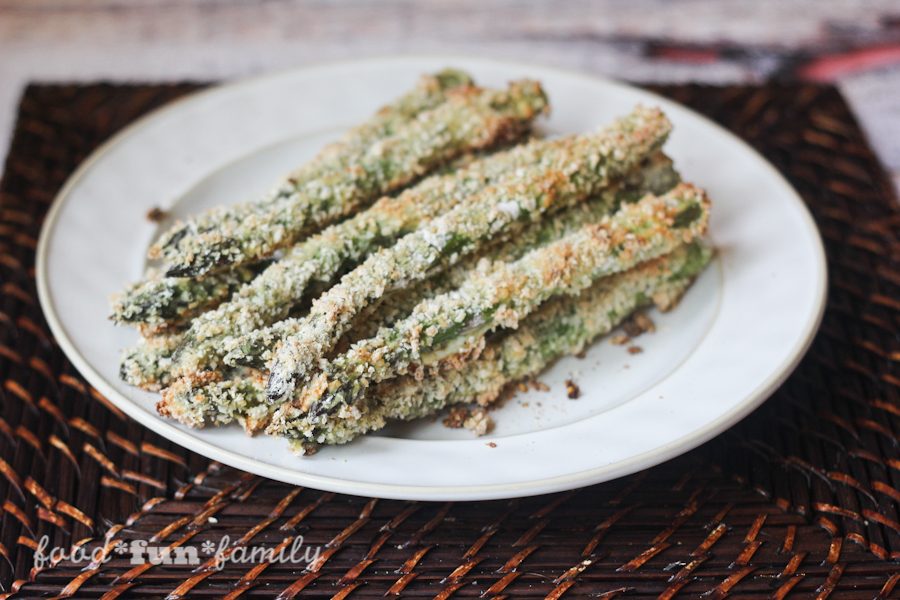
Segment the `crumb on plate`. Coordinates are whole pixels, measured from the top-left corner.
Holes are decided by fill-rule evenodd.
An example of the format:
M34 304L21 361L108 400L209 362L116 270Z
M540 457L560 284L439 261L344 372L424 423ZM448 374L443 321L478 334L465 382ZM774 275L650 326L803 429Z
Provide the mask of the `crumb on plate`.
M152 207L146 214L146 219L150 221L155 223L159 223L163 221L168 217L168 213L164 210L158 207Z
M622 328L624 330L625 334L632 338L638 337L644 333L655 332L655 324L645 313L639 312L633 315L623 323Z
M630 342L631 338L627 335L623 333L619 333L611 337L610 342L614 345L622 346Z
M464 422L462 426L479 436L484 435L493 429L494 423L486 409L479 407L472 410Z
M531 385L534 390L542 392L546 392L550 391L550 387L546 384L540 381L536 380L531 380Z
M469 416L469 411L467 407L463 406L454 406L449 411L448 415L442 421L443 425L449 428L458 429L463 427L466 420Z

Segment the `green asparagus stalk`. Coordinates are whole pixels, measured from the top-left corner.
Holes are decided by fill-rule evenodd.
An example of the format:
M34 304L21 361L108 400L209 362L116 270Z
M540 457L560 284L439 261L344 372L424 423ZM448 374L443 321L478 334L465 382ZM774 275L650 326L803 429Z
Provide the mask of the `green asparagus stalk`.
M130 350L123 359L120 371L128 384L151 390L166 386L175 381L171 370L176 368L176 350L183 366L179 375L191 377L226 352L224 344L229 340L224 334L232 330L253 332L257 328L283 318L305 298L320 295L323 286L330 285L340 271L396 236L415 227L419 220L444 209L510 166L499 153L472 168L454 175L452 171L430 177L397 197L384 197L367 210L353 218L333 226L288 251L285 257L269 269L263 271L256 282L243 288L239 296L212 311L199 315L191 330L164 346L142 344ZM120 301L124 308L114 308L117 314L127 310L172 314L171 305L186 296L190 298L206 292L194 290L209 280L218 281L232 275L225 271L198 278L164 278L161 285L148 282L137 285L131 301ZM473 165L474 155L469 155L453 162L457 170ZM143 307L156 302L149 311ZM281 330L277 328L268 334L274 335ZM153 298L156 291L163 299Z
M508 262L520 258L526 253L538 247L557 240L589 223L596 223L614 212L625 203L636 202L648 194L660 195L672 190L681 180L671 159L661 151L648 158L640 167L627 174L625 178L602 190L586 201L564 209L535 223L528 225L509 238L500 238L488 246L482 255L471 255L450 270L467 273L483 258ZM455 275L454 280L461 283L460 275Z
M128 350L120 364L119 374L121 379L150 391L157 391L170 382L164 376L171 366L171 357L175 349L181 341L182 337L181 333L164 333L147 337L142 337L138 345Z
M489 343L484 353L460 367L460 359L454 356L453 369L443 369L439 363L423 381L407 377L385 382L365 396L357 419L354 412L329 415L324 423L311 423L297 407L286 405L280 409L266 401L264 380L259 371L248 369L231 370L225 374L207 373L200 377L184 378L165 390L157 407L161 414L193 427L228 424L237 419L250 434L258 432L278 409L278 420L271 431L307 443L343 443L363 433L383 427L387 419L411 419L425 416L449 404L477 400L487 404L507 382L534 375L559 356L577 353L595 337L609 331L636 308L652 301L662 310L670 308L693 278L708 262L711 251L698 242L679 248L657 260L642 264L625 273L602 279L578 296L561 296L548 302L524 320L518 330L509 333L499 341Z
M354 341L373 337L381 327L390 327L409 314L418 303L456 288L486 263L483 259L507 261L519 258L529 250L554 241L590 223L597 223L622 201L632 201L648 193L664 193L673 187L679 179L670 159L659 152L622 182L607 189L589 201L575 206L529 227L514 238L489 248L484 257L471 256L446 272L438 274L412 287L386 296L358 316L351 329ZM247 397L257 395L251 389L261 386L259 372L252 369L228 369L222 378L207 372L177 380L164 390L158 407L160 412L192 426L199 426L204 422L223 424L238 418L247 427L257 427L271 411L257 406L256 401L248 401ZM271 358L271 350L293 330L294 319L280 322L232 339L237 351L225 356L224 363L230 367L250 367L261 370Z
M472 162L467 162L459 171L430 177L395 197L385 196L368 209L341 223L332 226L287 251L286 255L242 288L227 302L198 316L179 344L156 353L157 349L144 347L134 349L125 357L121 371L129 375L127 383L148 389L168 385L174 378L195 373L206 368L217 368L221 358L232 348L227 345L230 340L283 319L309 292L314 283L329 283L343 270L357 263L376 249L390 244L399 237L415 229L421 221L447 210L471 194L495 180L502 174L538 160L543 146L539 141Z
M423 76L413 89L379 110L369 120L345 133L337 142L328 145L310 162L296 170L293 177L298 184L316 179L323 164L342 152L368 145L382 138L392 135L399 126L415 118L418 114L432 109L446 101L449 90L473 85L472 77L461 71L449 68L434 74ZM150 250L152 258L177 256L184 251L181 246L182 241L199 232L211 231L223 224L223 219L232 224L254 212L256 204L246 204L231 208L226 215L214 210L198 216L187 223L178 224L163 235ZM278 199L277 193L261 200L262 205Z
M663 194L679 182L679 176L673 167L671 159L661 153L657 153L622 181L601 191L595 198L562 211L552 218L544 219L527 227L512 239L502 240L484 253L484 257L494 260L515 260L531 249L557 239L588 223L597 222L624 201L635 201L648 193ZM386 295L378 304L370 306L356 318L350 330L358 340L373 336L381 326L390 326L399 318L407 315L419 301L447 291L459 285L482 257L474 254L444 274L438 274L410 288ZM225 343L230 349L222 361L227 365L262 368L273 358L272 353L279 343L298 330L301 319L291 319L235 337L228 338Z
M295 405L309 410L312 419L331 413L358 400L372 384L403 374L414 364L430 364L458 351L497 327L513 328L525 316L553 295L578 293L599 278L627 270L639 263L662 255L703 234L708 223L708 199L703 191L688 184L681 184L663 197L648 196L634 204L626 205L611 217L598 224L591 224L553 243L532 251L514 263L497 263L482 277L474 277L458 290L421 303L412 314L394 327L356 345L348 352L327 363L292 400ZM275 373L274 369L269 380L269 390Z
M514 238L489 248L483 257L471 256L446 272L438 274L412 287L386 296L358 316L351 329L352 342L375 336L380 328L393 326L397 321L409 315L418 303L456 288L486 263L483 259L507 261L518 259L530 250L558 239L590 223L598 222L623 201L633 201L648 193L660 194L669 190L680 181L670 158L658 152L622 182L603 191L599 196L532 225ZM192 426L200 426L203 422L226 424L237 418L248 428L258 428L275 406L267 403L265 408L258 406L257 398L256 387L264 387L259 372L271 358L271 349L293 330L291 321L281 321L268 327L251 332L234 340L240 351L225 356L224 363L230 367L250 367L254 369L228 369L222 378L208 373L182 378L164 390L159 406L160 412Z
M340 338L360 311L387 292L409 285L458 262L463 257L477 251L492 239L509 234L540 218L545 213L575 204L596 193L627 174L662 145L670 129L669 122L659 109L639 108L598 135L573 137L552 142L540 164L517 172L512 181L488 187L443 215L423 224L418 230L402 238L393 246L371 256L313 304L310 314L302 320L297 332L286 340L277 353L267 388L270 399L276 401L290 398L296 385Z
M200 428L208 424L224 425L238 419L248 433L255 433L264 427L272 413L272 408L264 401L265 378L258 372L250 369L238 369L225 372L209 372L180 379L164 390L156 408L159 414L176 420L191 427Z
M274 261L267 260L248 266L243 265L194 278L174 277L161 277L152 272L144 281L131 285L125 293L114 299L111 318L115 323L136 325L143 331L160 331L181 325L189 319L226 301L241 285L249 282ZM440 173L449 174L464 168L476 161L485 157L486 153L474 152L460 157L441 169ZM315 280L322 284L330 284L334 280L316 275Z
M357 406L345 408L321 421L307 419L308 415L296 406L288 404L277 410L268 428L269 433L289 437L295 450L303 453L320 444L343 444L369 431L381 429L391 419L410 420L427 416L453 404L476 401L483 406L492 403L509 383L537 375L560 357L579 353L594 339L609 332L635 310L652 303L664 310L671 308L711 258L711 251L698 242L678 248L668 255L640 265L624 273L602 279L577 296L562 296L548 302L524 320L518 329L489 344L480 355L461 364L455 360L436 367L422 380L407 376L387 381L375 387ZM255 406L262 407L264 400L259 389L255 388L250 397Z
M165 277L154 277L131 286L113 303L111 319L118 324L136 324L156 329L181 324L203 311L214 307L232 295L235 291L258 275L268 262L255 265L244 266L195 278Z
M510 172L539 160L547 142L533 142L523 146L489 156L474 162L454 173L429 177L395 197L383 197L370 208L343 222L332 226L290 249L282 259L272 265L228 302L198 317L192 324L177 358L177 374L187 375L208 367L217 367L221 358L231 351L238 357L243 347L250 353L256 345L288 335L290 322L274 326L272 331L261 329L284 318L305 294L312 281L331 282L343 270L358 263L371 253L417 228L421 222L449 210L471 195ZM251 341L241 336L256 335Z
M391 193L445 163L465 153L489 147L520 135L547 106L546 96L537 82L519 80L502 91L465 87L448 91L446 101L412 120L397 126L392 135L343 152L330 153L316 164L315 174L305 173L290 177L273 191L274 197L257 204L221 208L208 215L207 222L202 228L189 223L173 244L154 247L151 255L161 254L168 267L168 276L195 276L230 265L256 261L268 257L277 250L291 245L304 235L343 217L382 195Z

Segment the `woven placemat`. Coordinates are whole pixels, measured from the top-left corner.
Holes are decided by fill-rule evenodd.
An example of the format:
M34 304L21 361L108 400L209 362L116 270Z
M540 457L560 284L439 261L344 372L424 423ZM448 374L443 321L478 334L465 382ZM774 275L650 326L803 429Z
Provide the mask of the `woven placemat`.
M900 218L892 191L844 101L833 88L804 85L749 87L676 86L655 89L712 117L753 144L791 180L808 204L825 239L830 270L828 309L820 332L807 358L780 391L746 421L690 454L639 474L573 492L518 500L452 504L381 501L296 488L239 472L181 449L125 417L85 382L63 355L48 332L35 296L34 251L43 216L66 177L98 144L139 115L198 86L89 85L85 86L31 86L26 90L0 190L0 497L0 581L11 596L116 597L253 596L378 597L393 594L416 597L697 597L778 597L887 598L900 591L900 400L900 243ZM217 570L211 551L226 535L236 549L293 547L301 538L312 564L258 558L236 550ZM130 564L140 543L156 548L173 547L171 564ZM95 552L93 559L48 555L51 548Z

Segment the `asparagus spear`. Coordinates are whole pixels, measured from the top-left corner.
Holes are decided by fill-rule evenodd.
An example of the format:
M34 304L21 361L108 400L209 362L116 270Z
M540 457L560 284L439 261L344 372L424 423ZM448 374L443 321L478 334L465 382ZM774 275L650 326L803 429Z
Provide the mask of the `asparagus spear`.
M423 76L413 89L378 111L369 120L345 133L340 140L327 146L311 161L298 169L292 176L299 183L309 181L317 177L319 168L331 158L350 149L366 146L384 137L391 136L399 126L415 118L418 114L436 107L446 100L448 91L473 84L471 77L460 70L446 69L435 74ZM150 250L151 258L176 256L182 252L181 241L200 232L210 231L220 226L223 218L233 223L253 213L256 204L246 204L233 207L226 215L218 211L211 211L193 218L190 222L178 224L163 235ZM278 195L274 194L260 201L264 204L277 199Z
M447 91L447 100L433 109L419 114L416 119L397 126L393 134L369 145L352 148L344 152L330 153L317 164L314 176L307 173L290 177L273 191L275 197L249 208L222 208L209 215L208 222L202 229L189 224L186 230L189 234L177 238L177 248L171 245L153 248L153 254L162 252L170 276L195 276L230 265L260 260L293 243L310 231L346 216L367 202L399 189L431 170L467 152L492 146L512 137L518 137L536 116L546 109L547 101L543 91L536 82L525 80L511 83L507 90L499 91L468 87Z
M121 379L129 383L151 391L157 391L169 382L165 375L171 366L171 357L175 349L181 341L183 335L179 333L164 334L142 337L138 345L128 350L120 364L119 374Z
M635 201L648 193L661 194L672 188L680 180L670 158L658 152L619 183L601 191L595 198L567 209L555 216L529 226L511 239L502 241L486 251L485 258L507 261L517 259L529 250L554 240L588 223L597 222L624 201ZM400 290L383 298L378 304L369 307L356 318L351 330L359 340L374 335L380 326L391 325L397 319L408 314L419 301L447 291L459 285L482 257L474 254L460 263L443 276L437 275L407 290ZM240 336L228 338L225 343L230 349L223 361L226 365L262 368L272 359L273 348L298 329L302 319L290 319Z
M125 293L114 299L111 320L121 324L135 324L143 331L157 332L177 326L205 311L213 308L230 297L243 284L247 283L259 274L273 260L265 260L252 265L243 265L193 278L158 276L153 268L148 274L148 278L129 287ZM439 170L440 174L451 174L488 155L489 152L472 152L457 158ZM334 280L316 276L316 281L322 284L330 284Z
M540 165L518 171L512 181L486 188L449 212L424 224L416 231L402 238L393 246L373 255L314 303L309 315L300 322L297 333L286 340L277 353L267 388L272 401L289 398L297 383L338 340L358 313L386 292L402 287L458 262L464 256L480 249L490 240L524 227L527 222L539 220L544 213L574 204L599 191L625 175L662 145L670 129L670 123L659 110L640 107L598 135L573 137L552 142Z
M422 381L407 377L385 382L365 397L359 412L330 414L323 423L308 421L300 409L289 404L278 410L278 419L271 431L305 442L343 443L365 432L383 427L386 419L410 419L425 416L449 404L477 399L483 403L494 398L492 394L508 382L532 375L560 356L579 352L592 338L607 332L636 308L652 300L663 310L670 308L680 293L708 262L711 252L698 242L678 248L668 255L640 265L625 273L602 279L578 296L561 296L548 302L524 320L518 330L511 332L498 342L489 343L484 353L461 367L459 357L454 357L452 369L441 368L441 363ZM257 370L237 369L224 374L207 373L199 377L185 378L165 390L157 407L161 414L193 427L202 427L207 424L222 425L238 420L250 434L263 428L278 407L266 402L264 380Z
M370 209L354 218L331 228L294 249L283 259L268 269L227 303L198 317L181 343L174 346L179 349L176 358L171 357L173 347L140 346L127 356L121 369L132 385L152 389L171 384L172 380L208 368L220 368L220 358L228 354L224 364L262 367L276 343L297 332L304 319L288 319L270 327L264 325L284 317L314 277L329 278L347 263L372 251L374 230L384 239L413 227L421 220L456 204L469 193L490 182L513 176L522 165L534 165L549 154L547 148L571 142L563 140L554 142L537 142L478 161L457 175L430 178L396 198L384 198ZM590 222L605 213L616 198L605 191L594 203L560 218L528 228L514 240L500 245L493 253L494 258L511 259L515 254L516 242L544 242L576 227L581 219ZM665 191L677 179L668 158L658 155L649 159L646 173L636 170L627 176L628 188L619 194L618 200L634 200L644 180L651 192ZM463 274L471 263L457 267Z
M504 261L515 260L530 250L553 241L590 223L597 223L622 201L631 201L648 193L663 193L678 183L678 177L669 158L659 152L620 183L603 190L596 198L568 209L550 219L543 220L529 227L518 236L488 249L484 258ZM205 421L224 425L237 417L247 427L258 428L270 412L247 400L249 396L256 396L255 388L261 385L259 371L235 369L221 378L208 372L182 378L165 389L158 408L161 413L193 426L199 426ZM476 255L470 257L446 272L438 274L412 287L387 296L357 317L350 332L356 340L374 336L381 327L389 327L408 315L420 301L455 289L482 266L483 258ZM293 331L297 318L277 323L230 340L235 349L225 357L223 362L231 367L243 366L262 369L271 357L271 349Z
M659 256L703 234L708 220L708 200L701 190L688 184L681 184L663 197L649 195L637 203L624 206L613 216L598 224L591 224L549 245L536 249L514 263L498 263L482 277L473 277L460 289L421 303L412 314L394 327L356 345L348 352L327 363L293 399L293 404L309 410L312 420L356 402L370 385L406 372L412 364L430 364L458 351L497 327L515 327L518 321L554 295L578 293L596 279L629 269L636 264Z
M487 248L483 254L471 255L447 271L424 281L408 290L400 290L387 296L358 317L351 330L355 341L374 336L381 327L390 327L402 318L408 316L419 302L459 287L477 270L497 261L509 262L519 259L531 250L555 241L591 223L597 223L627 202L635 202L648 194L661 195L670 190L681 181L670 157L660 152L651 157L639 168L628 174L625 179L605 189L589 200L563 210L549 218L527 226L510 239L501 239ZM248 363L247 366L264 366L272 357L264 353L262 362Z
M662 152L657 152L621 180L602 190L586 201L564 209L553 215L525 227L510 238L501 238L489 245L483 255L493 261L501 260L508 262L519 258L533 249L559 239L590 223L595 223L614 212L624 203L636 202L648 194L661 195L671 190L681 181L671 159ZM483 257L473 254L453 268L467 272Z
M408 315L419 302L459 287L473 272L482 267L483 259L508 261L518 259L529 250L558 239L589 223L597 223L622 201L633 201L648 193L662 194L678 183L679 178L670 158L658 152L638 169L628 175L624 181L605 190L597 197L529 227L522 234L488 249L484 257L471 256L446 272L438 274L412 287L387 296L358 316L350 331L355 341L374 336L381 327L389 327ZM246 398L257 396L256 387L261 387L259 371L271 357L270 352L280 340L293 331L293 319L253 331L233 340L237 351L225 356L224 363L231 367L246 366L254 369L230 369L222 378L206 373L199 376L189 376L175 382L163 391L163 396L158 406L160 412L192 426L199 426L205 421L224 425L237 417L247 427L258 428L270 412Z
M420 221L443 211L499 176L503 172L537 160L542 147L539 143L532 143L478 161L455 173L428 178L396 197L384 197L369 209L346 221L332 226L289 250L285 257L273 264L227 302L215 309L199 315L179 344L162 350L146 347L133 349L125 358L120 371L128 376L127 383L148 389L166 385L175 377L191 374L208 366L217 367L219 359L229 350L222 343L226 335L241 335L284 318L306 293L312 281L329 282L343 269L357 262L377 248L387 244L416 227ZM517 131L507 130L497 142L509 139Z
M269 262L265 261L255 265L237 267L233 269L196 278L164 277L154 277L131 286L113 303L111 319L117 323L139 324L154 329L180 324L203 311L211 308L226 299L244 284L256 277Z
M271 414L272 408L264 401L265 378L258 372L248 369L238 369L226 373L216 372L206 372L190 377L184 377L165 389L157 405L157 410L160 415L172 418L186 425L197 428L210 424L221 425L227 424L237 419L249 433L254 433L263 428Z
M230 351L238 357L242 348L252 351L256 344L265 344L288 335L294 322L290 321L274 326L273 330L259 329L284 318L292 308L306 293L311 281L331 282L341 270L357 263L377 249L416 229L422 221L447 211L467 197L514 170L539 160L546 147L546 142L533 142L520 147L491 155L454 173L429 177L395 197L384 196L370 208L343 222L332 226L290 249L284 258L270 266L230 301L194 320L179 352L177 374L188 374L210 366L218 366L219 359ZM253 340L242 337L253 334Z
M212 309L227 299L244 284L248 283L274 261L267 260L248 266L243 265L193 278L157 276L151 271L147 279L131 285L124 292L113 299L111 319L118 324L135 324L143 331L156 332L179 325L205 311ZM332 274L330 268L316 273L305 272L318 282L328 283ZM476 159L470 154L453 163L453 170L461 169ZM366 226L371 226L369 219L358 219L357 222L364 221ZM387 197L388 205L396 199ZM346 226L338 231L345 231L350 228ZM452 172L448 166L447 173ZM385 237L381 231L380 238Z
M312 420L298 407L288 404L277 410L268 429L269 433L290 437L294 449L302 453L317 445L346 443L364 433L383 428L389 419L411 420L432 414L449 405L473 401L486 405L494 401L507 384L538 374L561 356L578 353L595 338L609 332L635 310L652 302L665 311L676 303L693 279L709 262L711 251L697 242L678 248L668 255L640 265L624 273L602 279L577 296L562 296L550 301L525 319L518 329L487 345L481 355L462 363L455 360L437 366L422 381L409 375L379 384L357 407L348 407L320 421ZM257 408L265 405L261 390L256 386L247 397Z

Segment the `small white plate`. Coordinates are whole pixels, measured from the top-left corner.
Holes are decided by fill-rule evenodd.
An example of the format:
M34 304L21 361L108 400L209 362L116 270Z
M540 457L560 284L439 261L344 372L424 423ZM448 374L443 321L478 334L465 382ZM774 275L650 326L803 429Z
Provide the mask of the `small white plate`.
M816 330L823 310L826 272L820 237L802 201L775 169L735 136L676 103L619 83L543 67L455 57L378 59L296 70L218 87L172 104L136 122L98 150L75 172L59 195L44 224L37 255L37 279L41 303L52 330L64 351L89 382L132 418L173 441L210 458L266 477L337 492L403 499L470 500L522 496L568 489L612 479L656 464L695 447L743 418L772 393L799 361ZM524 394L492 414L498 426L490 436L479 438L429 422L406 424L303 459L290 454L284 441L263 436L249 439L238 427L192 430L157 416L154 395L128 387L117 376L120 353L135 340L135 333L110 323L108 297L142 274L146 249L159 230L144 215L158 205L180 218L210 206L252 198L345 129L409 87L420 74L452 65L469 70L481 84L500 86L519 76L539 79L548 90L554 113L541 127L551 133L590 132L641 103L661 106L676 125L667 149L685 178L707 188L714 202L710 232L719 256L673 313L654 316L659 330L638 340L645 352L630 356L625 349L600 341L583 359L565 358L541 378L551 390ZM584 392L579 400L567 399L563 381L571 376Z

